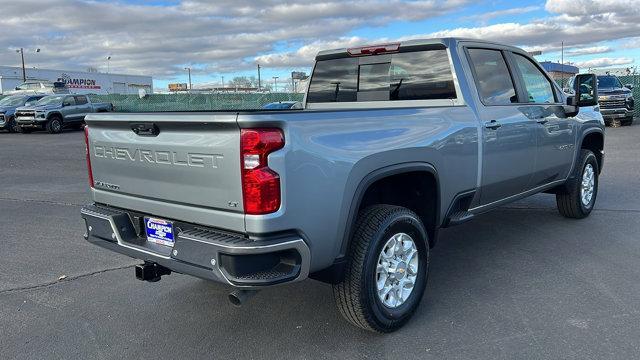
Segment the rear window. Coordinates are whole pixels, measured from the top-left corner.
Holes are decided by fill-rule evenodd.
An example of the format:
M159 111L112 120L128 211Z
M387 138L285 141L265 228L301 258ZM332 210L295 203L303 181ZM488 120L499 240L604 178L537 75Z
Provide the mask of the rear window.
M376 57L344 58L317 61L307 97L307 101L311 103L336 102L420 100L455 99L456 94L447 51L445 49L398 53L379 57L380 63L375 63Z

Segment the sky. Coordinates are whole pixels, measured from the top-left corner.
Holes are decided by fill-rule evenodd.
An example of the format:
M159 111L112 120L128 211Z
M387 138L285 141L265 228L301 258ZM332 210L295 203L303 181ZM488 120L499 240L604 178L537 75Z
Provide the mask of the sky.
M274 75L286 80L294 70L310 72L315 55L319 50L419 38L456 36L496 41L543 52L537 60L561 61L560 50L564 42L564 60L585 69L596 67L632 67L640 65L640 0L576 0L518 1L438 0L416 1L392 0L293 0L284 2L271 0L133 0L110 1L60 0L0 0L0 65L20 66L20 58L15 49L24 48L27 67L80 70L92 67L104 72L149 75L154 76L154 87L165 89L169 82L187 82L186 66L192 68L193 85L219 85L223 76L227 80L237 76L255 76L258 62L262 67L262 78L270 82Z

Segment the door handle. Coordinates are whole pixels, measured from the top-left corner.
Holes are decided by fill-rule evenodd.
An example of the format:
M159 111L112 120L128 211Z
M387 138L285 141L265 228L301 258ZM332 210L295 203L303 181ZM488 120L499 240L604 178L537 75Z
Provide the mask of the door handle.
M495 130L501 127L502 126L499 122L495 120L491 120L491 121L485 123L485 128L491 129Z
M536 119L536 122L539 124L546 124L549 120L547 118L543 117L541 118Z

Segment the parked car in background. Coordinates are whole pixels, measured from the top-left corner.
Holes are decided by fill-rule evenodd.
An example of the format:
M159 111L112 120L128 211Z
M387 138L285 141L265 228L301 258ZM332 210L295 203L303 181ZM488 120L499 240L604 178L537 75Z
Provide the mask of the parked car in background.
M319 52L303 111L252 111L195 113L89 114L85 131L89 180L93 202L80 210L85 221L85 239L97 245L144 261L134 271L139 280L156 281L173 271L227 284L235 288L229 299L238 305L258 289L312 278L333 284L333 293L339 310L350 323L371 331L392 332L405 324L418 307L427 285L430 249L436 245L439 229L463 223L486 211L540 192L555 193L559 214L576 219L588 217L595 205L604 157L604 122L597 106L597 88L595 74L578 75L575 96L567 96L526 51L509 46L484 41L442 38Z
M620 125L632 125L634 118L634 108L633 85L629 84L623 85L617 76L611 75L597 75L598 87L598 101L600 109L606 124L609 125L614 121L620 121ZM574 78L570 78L567 85L570 90L573 86Z
M15 120L21 132L26 133L39 129L44 129L51 133L58 133L62 131L63 127L71 126L79 128L84 124L84 119L86 115L92 113L113 111L113 105L110 103L93 103L87 95L51 95L42 98L37 103L27 106L17 108L15 112Z
M275 102L269 103L263 106L263 109L268 110L298 110L303 109L303 106L301 102L297 101L282 101L280 102Z
M10 132L18 132L20 128L15 121L15 110L19 107L32 105L45 96L46 95L15 95L7 97L0 100L0 130L6 130Z
M5 95L30 94L42 94L46 95L59 94L69 94L70 92L68 88L64 82L37 81L33 80L34 81L27 81L17 86L14 90L6 92Z

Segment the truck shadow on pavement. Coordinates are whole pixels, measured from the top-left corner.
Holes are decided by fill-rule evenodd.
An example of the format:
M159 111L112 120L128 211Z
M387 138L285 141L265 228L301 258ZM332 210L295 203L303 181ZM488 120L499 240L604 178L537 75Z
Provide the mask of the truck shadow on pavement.
M315 357L317 351L328 357L353 353L360 357L370 353L372 357L391 356L400 349L393 343L410 337L418 352L443 354L452 349L463 349L480 344L492 346L500 342L528 342L530 335L551 327L562 329L573 316L579 318L582 312L607 305L607 301L576 273L591 250L597 248L600 234L592 229L600 220L595 212L591 218L579 221L565 220L553 209L502 208L459 227L444 230L438 244L432 253L430 279L422 304L416 315L404 328L393 334L382 336L359 330L343 320L334 305L331 286L313 281L264 290L239 309L226 302L227 289L204 282L192 282L178 290L182 297L171 294L170 314L182 314L169 323L182 340L206 333L212 344L243 342L240 357L281 357L277 349L286 349L297 357ZM267 349L259 346L267 334L271 344ZM184 312L195 312L195 316L185 323ZM225 351L217 345L217 355Z

